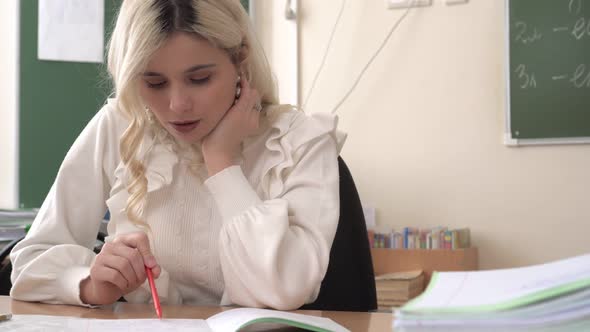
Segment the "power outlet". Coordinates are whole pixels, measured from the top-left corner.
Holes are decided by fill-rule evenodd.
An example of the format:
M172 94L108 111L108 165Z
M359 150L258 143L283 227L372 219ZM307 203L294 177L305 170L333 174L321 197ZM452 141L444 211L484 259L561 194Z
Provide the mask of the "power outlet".
M465 4L469 1L467 0L445 0L446 5L452 5L461 4Z
M407 8L410 7L419 7L428 6L432 5L432 0L386 0L386 3L389 9Z

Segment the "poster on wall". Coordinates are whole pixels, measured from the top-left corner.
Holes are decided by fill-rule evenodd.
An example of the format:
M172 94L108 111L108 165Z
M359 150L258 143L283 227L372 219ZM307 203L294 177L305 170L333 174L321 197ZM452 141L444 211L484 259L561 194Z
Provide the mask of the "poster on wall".
M38 58L42 60L102 63L104 51L104 0L39 0L38 31Z

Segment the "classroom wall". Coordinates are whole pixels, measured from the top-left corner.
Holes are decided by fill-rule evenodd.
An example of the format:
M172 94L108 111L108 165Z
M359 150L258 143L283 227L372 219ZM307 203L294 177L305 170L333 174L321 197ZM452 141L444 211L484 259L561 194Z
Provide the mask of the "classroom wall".
M250 15L253 20L253 25L257 32L257 37L260 43L264 46L266 55L269 62L273 64L273 73L277 81L283 82L278 88L278 93L279 99L286 103L293 104L299 104L298 59L297 60L298 47L298 29L296 21L283 19L277 20L276 17L284 17L285 9L285 3L281 1L255 0L250 0ZM293 5L295 8L298 0L295 0Z
M0 208L13 208L17 207L17 141L18 128L17 107L17 92L18 44L17 40L18 32L18 0L4 0L0 2L0 45L4 45L3 50L0 54L0 104Z
M412 10L395 33L345 104L339 109L340 127L350 135L342 153L352 171L363 202L376 207L378 226L400 228L404 226L429 227L439 225L471 228L473 243L480 248L480 268L500 268L534 264L590 252L590 145L511 147L503 146L502 137L505 129L506 81L505 2L497 0L473 0L464 5L446 6L442 0L434 0L434 6ZM326 64L306 107L307 112L330 111L343 96L404 10L387 10L384 1L347 1ZM300 0L300 59L300 100L305 100L325 50L342 1ZM275 14L268 26L258 27L263 30L282 18ZM273 44L274 53L281 49L280 45Z

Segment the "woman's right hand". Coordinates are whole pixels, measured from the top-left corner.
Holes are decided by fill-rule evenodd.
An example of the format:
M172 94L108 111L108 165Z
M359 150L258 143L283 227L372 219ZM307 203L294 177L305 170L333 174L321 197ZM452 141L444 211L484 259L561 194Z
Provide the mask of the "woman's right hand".
M90 269L90 276L82 281L80 285L80 299L87 304L98 305L111 304L115 302L122 296L133 291L145 282L146 278L145 267L151 268L155 279L160 275L161 270L151 251L147 235L142 232L119 235L111 242L105 243L101 251L96 257Z
M259 92L251 86L247 79L243 79L241 85L241 95L224 115L214 129L206 136L202 139L202 152L209 177L213 175L235 163L235 158L240 154L241 144L245 139L255 133L259 127L261 106Z

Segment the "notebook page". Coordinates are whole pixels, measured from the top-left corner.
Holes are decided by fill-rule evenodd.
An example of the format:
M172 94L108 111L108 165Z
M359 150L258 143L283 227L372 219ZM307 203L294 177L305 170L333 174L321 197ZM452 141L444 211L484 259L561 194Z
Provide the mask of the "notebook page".
M239 308L222 312L211 317L206 320L212 331L214 332L235 331L251 322L273 322L310 329L312 331L349 332L349 330L327 318L266 309L246 308Z
M0 332L8 331L15 332L78 332L82 331L89 332L151 332L155 331L172 332L212 332L205 321L200 319L109 319L78 318L63 316L27 315L13 315L12 320L0 322Z

